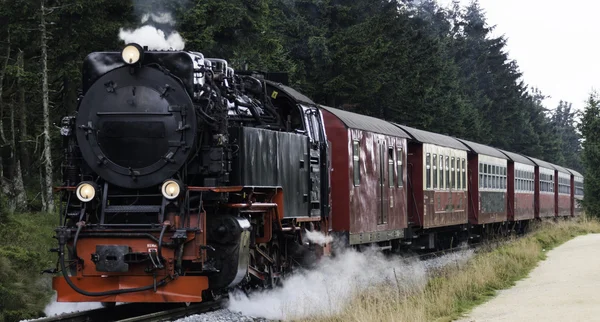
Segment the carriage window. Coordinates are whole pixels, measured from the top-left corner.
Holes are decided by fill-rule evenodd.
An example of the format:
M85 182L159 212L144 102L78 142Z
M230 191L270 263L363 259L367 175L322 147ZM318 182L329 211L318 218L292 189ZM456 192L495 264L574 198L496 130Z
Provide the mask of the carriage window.
M466 162L464 158L462 160L462 187L465 191L466 189Z
M456 188L460 189L462 186L460 182L460 158L456 158Z
M431 188L431 157L430 153L427 153L426 156L426 170L425 168L426 175L425 173L426 179L426 188L429 189Z
M443 165L444 161L443 162L444 157L445 156L441 155L439 157L439 173L440 185L440 189L444 189L445 187L444 178L444 174L443 169L444 169Z
M403 185L403 152L402 148L397 148L397 165L398 187L402 187Z
M388 152L388 177L389 187L394 187L394 167L395 169L394 162L394 149L391 147L389 147Z
M433 158L432 162L433 166L433 188L436 189L438 188L438 179L437 160L437 155L435 154L433 154Z
M359 141L355 140L354 142L353 140L353 175L354 185L357 186L360 184L360 162L359 158L360 156Z
M455 159L453 156L451 159L451 186L454 190L456 188L456 184L455 169Z
M446 180L446 188L449 189L451 188L450 175L450 171L449 156L446 156L445 159L445 163L446 177L445 182Z
M483 187L484 175L482 171L483 167L481 163L479 165L479 188L482 188Z

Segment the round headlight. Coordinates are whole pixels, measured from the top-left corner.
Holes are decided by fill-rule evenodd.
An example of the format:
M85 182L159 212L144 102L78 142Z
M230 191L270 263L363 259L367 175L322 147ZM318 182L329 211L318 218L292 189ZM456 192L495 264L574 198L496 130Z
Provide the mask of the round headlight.
M96 195L96 189L92 184L88 183L82 183L77 187L76 191L76 195L79 200L83 202L88 202L92 200Z
M178 197L181 191L181 188L178 182L174 180L168 180L163 183L162 188L161 190L164 197L168 199L174 199Z
M122 52L122 58L125 63L130 64L134 64L141 60L142 54L142 47L136 44L129 44L127 45L126 45Z

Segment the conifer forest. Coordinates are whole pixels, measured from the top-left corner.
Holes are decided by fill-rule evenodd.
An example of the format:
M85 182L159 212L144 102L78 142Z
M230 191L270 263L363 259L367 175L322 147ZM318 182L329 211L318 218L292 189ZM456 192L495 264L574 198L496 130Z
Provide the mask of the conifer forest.
M228 60L233 68L288 73L289 84L321 104L365 114L426 130L459 137L538 158L584 172L580 127L581 117L569 102L561 101L558 106L544 106L545 94L524 81L517 61L510 59L504 36L495 36L478 2L441 8L435 1L387 0L232 0L126 1L106 0L0 0L0 181L3 209L11 211L53 211L57 206L52 197L52 187L61 180L61 138L59 128L61 118L75 112L81 80L81 62L92 51L119 51L125 43L118 35L124 31L138 28L143 20L143 8L172 13L174 23L160 26L165 33L177 32L185 43L185 49Z

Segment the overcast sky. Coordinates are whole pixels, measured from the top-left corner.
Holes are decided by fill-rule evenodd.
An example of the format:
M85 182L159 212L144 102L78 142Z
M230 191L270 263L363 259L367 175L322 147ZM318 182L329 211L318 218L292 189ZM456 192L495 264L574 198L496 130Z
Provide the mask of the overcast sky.
M508 38L507 47L510 58L516 60L523 75L525 83L532 87L537 87L547 96L552 96L544 102L547 108L555 109L561 99L573 103L574 108L583 109L586 100L593 88L597 89L600 82L600 18L600 1L590 0L572 0L567 2L552 0L479 0L480 5L485 11L488 24L497 26L494 35L504 35ZM453 0L436 0L444 7ZM460 0L466 6L472 0Z

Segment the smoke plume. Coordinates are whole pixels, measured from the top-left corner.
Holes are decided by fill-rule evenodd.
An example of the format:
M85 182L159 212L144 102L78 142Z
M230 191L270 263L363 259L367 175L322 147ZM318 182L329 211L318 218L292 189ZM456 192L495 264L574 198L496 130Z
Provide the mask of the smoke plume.
M187 1L134 1L134 11L140 18L140 26L135 29L120 28L119 35L120 40L126 43L137 43L143 46L147 46L151 50L183 50L185 47L185 42L181 35L174 29L176 22L167 4L171 4L176 3L180 5L187 3Z
M333 241L333 237L331 236L327 236L322 233L318 231L311 231L305 230L305 235L307 239L311 242L322 246Z
M163 31L154 27L149 25L146 25L134 30L128 30L121 28L118 37L126 43L137 43L143 46L148 46L148 49L153 50L183 50L185 46L185 43L182 37L176 31L167 36Z
M251 293L249 296L241 292L237 291L230 294L228 309L235 312L240 312L244 315L277 320L292 320L332 316L342 311L357 295L371 288L387 284L396 285L399 290L406 294L422 289L426 285L429 273L451 263L455 265L461 265L474 254L472 250L465 250L425 261L402 258L398 256L386 256L378 251L371 249L361 252L349 249L331 258L325 258L313 269L296 273L284 280L282 287L260 292Z
M101 303L97 302L79 302L81 303L73 302L57 302L56 299L56 292L55 292L50 302L43 311L48 317L62 314L67 313L90 310L100 308L102 307Z

